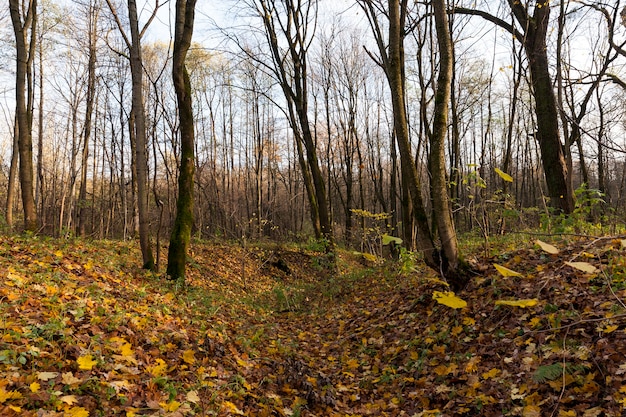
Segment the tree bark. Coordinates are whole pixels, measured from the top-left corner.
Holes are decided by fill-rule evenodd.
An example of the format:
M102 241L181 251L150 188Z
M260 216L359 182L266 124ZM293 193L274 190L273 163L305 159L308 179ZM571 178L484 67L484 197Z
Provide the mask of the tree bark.
M93 3L88 4L88 52L89 56L88 61L88 65L87 96L86 100L85 117L82 136L83 141L81 162L81 182L79 191L77 224L78 230L78 235L83 236L86 234L86 227L88 210L87 209L87 177L89 153L89 145L92 127L92 119L94 107L96 76L96 63L97 59L96 40L96 33L99 10Z
M180 127L181 153L178 182L178 189L177 212L169 244L167 274L170 279L184 279L186 260L193 222L194 195L195 151L194 119L192 106L191 83L185 63L186 56L191 44L193 29L196 0L177 0L176 5L175 30L172 69L173 82L177 98Z
M16 121L18 129L19 175L24 215L24 230L36 233L38 226L38 222L33 189L34 184L32 138L32 94L31 83L26 82L32 78L32 64L34 57L35 38L37 14L37 0L29 0L27 12L22 21L20 0L9 0L10 11L16 42ZM26 40L30 33L30 39Z
M452 42L449 30L445 0L433 0L432 3L439 50L439 71L435 96L433 130L430 140L431 145L429 158L431 177L431 187L434 215L441 243L441 267L453 287L462 287L465 283L457 277L457 271L459 267L459 254L456 236L449 199L445 160L445 143L447 134L448 114L453 66ZM459 282L451 282L456 279Z

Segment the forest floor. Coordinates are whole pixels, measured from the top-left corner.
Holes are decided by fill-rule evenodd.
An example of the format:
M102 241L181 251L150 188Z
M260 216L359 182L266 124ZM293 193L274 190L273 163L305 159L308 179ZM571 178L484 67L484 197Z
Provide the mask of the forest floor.
M186 285L169 282L161 275L139 270L140 258L137 242L69 240L0 236L0 415L5 416L255 416L617 416L626 414L626 242L619 238L560 238L540 247L531 236L518 235L485 254L482 250L467 257L477 272L469 287L454 297L432 271L415 261L373 260L353 252L339 250L335 270L329 269L327 256L305 245L194 243Z

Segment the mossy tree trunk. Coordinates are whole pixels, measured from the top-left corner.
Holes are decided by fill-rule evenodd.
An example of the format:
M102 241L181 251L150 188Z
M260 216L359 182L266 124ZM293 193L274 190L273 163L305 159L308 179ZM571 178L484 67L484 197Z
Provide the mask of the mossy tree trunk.
M175 30L172 71L174 86L177 98L180 129L181 156L179 169L177 211L169 245L167 273L169 279L184 279L186 260L193 225L195 157L194 152L195 145L194 122L190 79L185 63L186 56L191 44L194 20L196 0L177 0L176 5Z

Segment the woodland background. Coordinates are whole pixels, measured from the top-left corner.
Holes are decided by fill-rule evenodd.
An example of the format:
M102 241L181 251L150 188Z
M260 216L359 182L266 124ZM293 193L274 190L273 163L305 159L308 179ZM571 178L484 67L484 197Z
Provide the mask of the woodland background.
M40 232L55 236L82 234L98 238L127 238L137 235L138 219L134 145L129 129L131 82L125 42L105 1L41 1L35 35L29 91L35 170L34 191ZM268 48L255 2L227 2L214 9L199 5L195 36L187 61L192 86L196 134L195 237L304 238L311 234L309 211L297 150L280 86L269 67ZM384 73L375 61L375 43L362 8L349 2L319 2L315 21L310 17L308 56L308 113L328 197L328 205L336 239L373 250L382 232L403 236L408 247L413 248L414 226L394 138L390 94ZM549 204L537 141L533 92L524 49L507 32L476 16L450 13L450 29L454 44L454 69L446 150L450 195L456 230L489 233L544 225ZM572 184L584 201L601 196L589 192L598 189L604 202L596 214L622 214L626 188L624 89L624 66L622 2L561 1L548 3L551 10L547 44L550 72L558 102L560 134ZM157 4L161 9L142 37L149 192L149 215L152 233L167 236L175 215L178 167L180 160L177 108L170 75L172 31L167 21L173 4L139 3L139 25L147 24ZM428 5L417 3L411 6L405 37L406 104L411 144L425 196L428 192L428 159L438 61L436 38ZM9 230L19 224L21 209L19 195L7 197L12 169L16 169L13 82L15 51L8 10L3 11L2 40L3 113L0 200L4 201L3 222ZM511 23L511 10L505 2L487 1L472 6L461 1L449 8L471 6ZM114 5L123 25L128 19L125 4ZM510 184L497 174L496 167L514 178ZM523 6L531 11L542 6L531 1ZM92 107L87 118L87 101L91 96Z

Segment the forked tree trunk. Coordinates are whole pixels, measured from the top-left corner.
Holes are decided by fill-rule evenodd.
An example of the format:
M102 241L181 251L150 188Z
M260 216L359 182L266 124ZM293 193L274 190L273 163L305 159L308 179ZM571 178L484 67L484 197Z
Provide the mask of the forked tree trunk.
M33 232L37 231L38 223L36 208L33 189L34 184L32 138L32 92L31 83L27 84L27 80L31 80L34 55L37 9L37 0L29 0L26 15L21 15L22 6L20 0L9 0L10 12L16 43L16 121L18 129L19 175L24 216L24 230Z

